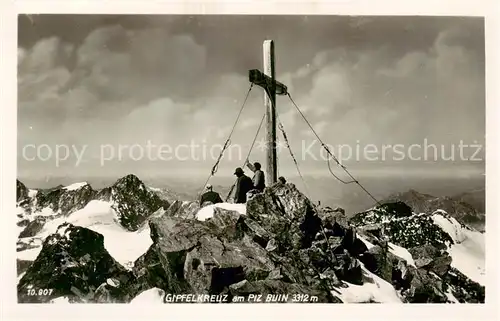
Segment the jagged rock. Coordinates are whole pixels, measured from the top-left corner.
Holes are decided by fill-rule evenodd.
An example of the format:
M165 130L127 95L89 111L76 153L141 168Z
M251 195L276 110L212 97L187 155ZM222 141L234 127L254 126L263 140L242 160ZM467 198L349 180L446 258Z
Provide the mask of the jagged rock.
M17 226L22 227L26 227L30 222L30 220L28 219L23 219L19 220L16 224Z
M130 174L120 179L112 186L104 189L100 191L97 197L102 200L113 201L112 207L118 215L120 224L130 231L137 231L151 214L155 213L158 209L168 207L165 200L160 199L158 195L146 187L142 181L134 175Z
M409 303L447 303L448 301L447 297L444 292L442 280L437 276L422 269L412 269L412 279L410 285L410 289L407 291L405 296Z
M24 303L31 303L48 302L52 299L61 296L83 296L82 300L93 297L94 290L109 278L115 278L126 284L132 279L132 275L128 272L111 257L104 248L102 235L88 229L66 223L59 226L57 232L46 238L41 251L36 260L31 264L18 284L18 301ZM38 294L45 289L52 292Z
M441 254L441 252L435 247L429 244L425 244L425 245L415 247L408 249L408 250L412 256L415 262L416 267L419 268L425 266L426 266L432 262L435 258Z
M148 188L135 176L129 175L119 180L115 185L94 193L93 198L111 201L122 225L130 231L136 230L148 221L153 243L145 254L136 260L131 271L126 270L112 259L104 249L102 235L86 229L65 225L55 234L46 239L36 262L18 262L18 273L26 272L19 283L19 302L47 302L56 297L66 297L71 302L86 302L107 303L130 302L137 294L153 288L172 294L216 294L227 293L231 295L268 294L302 294L317 295L320 302L342 302L332 293L332 289L371 282L360 262L370 271L391 283L405 302L448 302L452 294L461 302L484 302L484 288L450 268L451 259L444 250L452 243L451 238L432 221L431 214L413 214L406 204L399 202L385 204L356 216L348 222L343 211L339 209L316 207L291 184L276 184L248 200L246 215L215 207L213 216L202 222L195 219L200 207L197 201L175 201L170 205ZM84 204L88 197L85 185L71 192L61 187L44 191L30 198L36 206L49 206L59 213L72 211L66 204ZM386 250L382 250L388 241L407 248L414 257L418 269ZM23 235L34 235L44 220L28 222L21 217L19 225L27 225ZM27 295L30 288L54 288L50 297L35 297ZM18 250L38 246L36 237L18 240ZM360 236L375 246L363 242Z
M427 243L426 245L410 248L409 251L413 258L415 262L416 268L423 268L427 270L431 271L442 277L447 273L450 268L451 263L453 259L444 251L442 251L435 247Z
M221 235L228 239L240 238L241 240L242 235L238 225L239 220L240 216L243 217L239 212L216 207L213 209L214 213L211 218L207 219L207 225L219 230Z
M39 216L41 217L36 217L33 221L29 222L24 229L20 233L18 237L21 238L32 237L34 236L42 230L45 223L46 223L47 219L46 217L43 217Z
M393 263L392 274L392 278L391 282L396 290L406 290L410 288L415 268L411 266L404 260L400 259L396 257L397 259L397 264L394 265L394 260Z
M357 257L362 254L365 253L368 249L365 243L358 238L356 236L356 232L354 228L348 228L346 231L344 236L342 240L342 245L352 256Z
M368 252L364 253L360 259L368 270L377 275L388 282L392 282L394 263L398 264L397 263L398 260L396 256L389 252L388 248L386 248L379 246L373 246Z
M452 260L451 256L446 254L438 257L429 265L429 270L435 273L440 277L441 277L445 276L448 272L451 266Z
M327 207L325 208L319 208L318 215L322 221L323 228L327 231L325 231L328 236L344 236L345 232L348 227L348 222L347 218L343 209L337 209L333 210Z
M16 200L18 203L23 201L23 200L27 199L29 194L29 190L27 188L21 181L17 180L16 181Z
M158 253L159 250L156 244L153 244L148 250L147 252L137 259L134 263L133 270L132 270L136 278L136 285L138 293L151 288L168 288L168 278L161 264L160 259Z
M266 250L246 237L238 239L233 232L228 233L227 226L213 223L227 221L231 213L221 212L215 214L213 219L203 222L195 220L185 220L164 216L151 219L150 224L153 240L157 247L157 253L166 275L168 286L166 290L172 293L181 293L188 290L198 294L213 293L219 293L225 287L244 279L253 280L266 278L275 267L271 260L267 256ZM236 226L237 217L233 221Z
M184 201L174 201L168 208L165 213L166 216L187 219L195 219L197 213L200 209L199 202L194 201L190 202Z
M275 252L271 252L269 255L271 259L278 268L280 272L282 282L283 281L289 283L310 284L310 278L315 275L314 269L303 260L299 255L283 256Z
M237 222L236 227L238 231L239 235L248 234L252 239L252 240L268 250L269 251L276 249L276 242L273 237L272 233L269 232L262 227L254 220L248 217L244 216L240 216ZM272 241L272 244L268 243Z
M363 285L363 275L361 266L356 258L352 258L346 250L343 255L336 255L336 263L334 268L336 274L339 279L346 281L352 284L359 285Z
M255 195L252 199L247 202L247 216L254 220L275 236L276 243L279 252L284 252L309 247L314 239L317 233L321 228L321 220L316 213L312 204L293 184L276 184L265 189L263 193Z
M67 189L61 185L56 188L38 191L35 197L36 210L41 210L45 208L51 208L55 213L59 213L61 215L67 215L83 208L95 197L96 193L88 183L78 188L74 189Z
M380 243L384 246L377 245L371 248L359 258L361 261L368 270L373 273L392 284L397 289L408 289L412 278L412 275L406 261L398 257L390 252L387 244L383 242Z

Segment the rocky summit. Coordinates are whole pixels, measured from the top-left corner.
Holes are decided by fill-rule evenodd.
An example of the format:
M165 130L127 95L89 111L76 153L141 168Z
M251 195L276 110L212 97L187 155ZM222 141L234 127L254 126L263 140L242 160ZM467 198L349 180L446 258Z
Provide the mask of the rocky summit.
M24 269L18 285L19 302L55 302L61 298L69 302L132 303L151 291L163 294L157 299L172 303L172 295L215 298L215 302L222 302L389 303L484 303L485 287L470 278L472 274L455 260L455 253L466 236L459 238L449 230L452 226L463 235L475 232L459 225L444 212L423 213L415 214L411 207L402 202L386 203L347 219L343 210L316 206L292 184L276 184L249 199L243 210L230 204L217 204L210 208L214 212L200 219L198 202L175 202L167 206L134 176L126 176L112 186L96 193L96 198L112 203L120 225L127 233L147 238L150 243L130 266L122 266L108 251L109 240L91 226L85 227L64 223L43 240L40 251L32 263L17 262Z

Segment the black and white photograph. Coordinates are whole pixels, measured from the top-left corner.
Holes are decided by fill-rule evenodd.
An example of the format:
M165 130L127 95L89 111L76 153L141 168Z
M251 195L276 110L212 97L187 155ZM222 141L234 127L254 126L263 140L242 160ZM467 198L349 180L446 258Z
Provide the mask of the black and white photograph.
M401 304L484 304L487 296L486 245L486 229L486 161L485 18L476 16L404 16L308 14L25 14L17 15L17 115L16 226L7 227L16 233L17 297L18 304L171 304L178 303L285 304L350 304L354 303Z

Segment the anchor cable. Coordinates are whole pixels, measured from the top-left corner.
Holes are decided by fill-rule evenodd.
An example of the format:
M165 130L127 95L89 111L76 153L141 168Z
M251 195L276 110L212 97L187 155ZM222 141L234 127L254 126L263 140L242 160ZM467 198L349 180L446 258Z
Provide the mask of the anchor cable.
M202 193L204 188L208 183L211 177L214 176L218 169L221 160L225 151L229 145L230 144L230 140L233 134L247 101L251 91L253 87L253 83L252 82L247 92L244 100L233 126L223 147L220 153L216 162L212 168L211 172L202 188L200 193Z
M370 197L375 201L377 205L381 205L381 203L361 184L348 170L343 164L341 164L337 157L332 153L328 147L321 139L310 123L302 112L289 93L287 95L292 103L304 120L318 140L323 148L337 164L337 165L343 169L352 180L353 181L345 181L341 179L336 175L332 171L328 161L330 171L333 176L342 183L345 184L355 183Z

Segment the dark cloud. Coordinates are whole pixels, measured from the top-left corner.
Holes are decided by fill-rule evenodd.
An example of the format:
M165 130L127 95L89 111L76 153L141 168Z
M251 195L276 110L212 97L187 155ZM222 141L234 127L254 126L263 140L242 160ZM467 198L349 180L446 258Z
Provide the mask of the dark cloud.
M484 95L484 21L478 18L434 17L262 16L116 16L92 15L34 15L29 19L21 14L19 22L18 77L18 100L19 146L29 143L113 144L124 143L142 143L148 140L172 144L196 139L222 143L229 131L248 87L247 70L262 67L262 40L274 39L276 43L278 79L288 85L294 98L325 140L333 144L361 141L365 143L418 143L425 138L448 144L462 140L484 141L485 100ZM252 93L239 130L234 139L246 142L253 136L263 112L263 92L257 88ZM302 138L311 138L311 134L286 98L278 97L279 115L298 149ZM35 165L21 161L20 170ZM192 165L206 168L209 161ZM45 169L48 163L36 165Z

